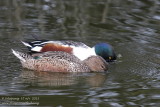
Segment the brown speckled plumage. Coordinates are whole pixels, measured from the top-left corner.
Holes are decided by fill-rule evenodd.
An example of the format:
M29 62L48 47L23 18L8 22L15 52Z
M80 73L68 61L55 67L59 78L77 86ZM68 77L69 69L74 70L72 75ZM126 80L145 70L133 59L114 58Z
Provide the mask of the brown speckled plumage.
M83 72L100 71L106 71L107 69L107 63L101 57L97 56L92 56L83 61L82 61L75 56L71 54L64 52L59 51L49 52L38 53L31 55L27 53L23 53L16 51L12 50L14 55L18 57L19 58L21 62L23 67L26 68L33 70L40 71L60 72Z

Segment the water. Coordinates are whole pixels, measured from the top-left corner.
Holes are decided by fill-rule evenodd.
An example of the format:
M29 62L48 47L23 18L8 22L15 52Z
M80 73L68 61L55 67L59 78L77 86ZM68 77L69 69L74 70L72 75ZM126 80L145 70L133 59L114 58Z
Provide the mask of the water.
M160 105L160 47L160 38L159 34L160 24L160 8L159 10L160 0L107 0L109 1L98 0L87 1L81 0L72 1L54 0L55 1L47 0L37 0L33 1L29 0L5 0L0 2L0 57L1 55L0 62L0 106L17 105L35 105L61 107L115 107L136 106L154 107ZM22 69L20 62L11 52L11 48L21 51L25 51L26 49L20 41L23 40L32 40L34 36L42 39L61 40L71 40L83 42L90 46L92 46L100 42L108 42L114 47L119 57L116 63L110 64L108 73L52 73L36 72L24 69Z

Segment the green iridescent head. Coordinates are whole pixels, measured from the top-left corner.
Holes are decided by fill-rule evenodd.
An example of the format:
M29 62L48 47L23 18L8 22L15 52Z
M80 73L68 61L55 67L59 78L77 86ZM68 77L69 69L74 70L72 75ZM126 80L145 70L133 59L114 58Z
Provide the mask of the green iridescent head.
M100 56L106 60L107 62L111 62L115 60L117 59L115 58L117 58L113 48L112 46L106 43L99 43L95 45L95 50L96 54Z

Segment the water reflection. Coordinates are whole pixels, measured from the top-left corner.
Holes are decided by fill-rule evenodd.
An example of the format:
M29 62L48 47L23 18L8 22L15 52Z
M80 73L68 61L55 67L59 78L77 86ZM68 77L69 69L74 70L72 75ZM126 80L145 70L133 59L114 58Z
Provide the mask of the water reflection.
M19 76L16 81L21 81L23 83L27 83L32 86L36 86L45 87L45 86L52 87L67 86L71 86L79 83L80 79L81 81L82 79L85 84L89 84L92 87L98 87L102 86L103 82L104 84L105 78L106 80L105 74L97 73L63 73L59 72L61 73L45 72L31 71L29 70L23 69L23 70ZM87 79L83 77L86 77L87 75Z
M79 78L76 77L76 74L72 73L55 73L43 72L31 71L27 70L23 70L21 74L20 75L20 81L21 79L24 83L28 83L33 86L69 86L74 84L78 81L75 80Z

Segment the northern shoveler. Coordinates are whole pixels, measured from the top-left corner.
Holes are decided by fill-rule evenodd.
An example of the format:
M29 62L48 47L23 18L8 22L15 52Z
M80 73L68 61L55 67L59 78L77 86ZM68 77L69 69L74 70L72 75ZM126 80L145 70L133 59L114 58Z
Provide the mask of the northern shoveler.
M97 44L93 47L92 48L88 46L81 42L67 41L63 40L65 41L58 41L42 40L38 40L36 41L28 42L24 42L22 41L23 44L28 47L28 49L32 52L39 52L56 51L63 51L74 55L79 58L79 59L83 61L84 60L89 57L93 55L98 55L105 59L108 63L109 62L116 60L116 55L113 48L110 44L106 43L99 43Z
M22 65L25 68L38 71L42 71L59 72L83 72L100 71L107 71L108 67L108 64L102 57L98 56L91 56L86 59L82 61L80 59L73 55L66 52L58 51L54 51L38 53L33 54L25 53L20 52L12 50L12 53L18 58L19 58Z

